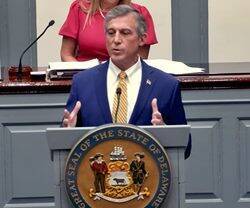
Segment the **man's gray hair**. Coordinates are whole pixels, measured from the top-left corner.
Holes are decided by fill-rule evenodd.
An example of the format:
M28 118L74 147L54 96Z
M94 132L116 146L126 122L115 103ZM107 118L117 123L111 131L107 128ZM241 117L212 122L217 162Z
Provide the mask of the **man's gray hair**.
M127 5L122 4L115 7L108 12L105 18L105 31L107 31L108 27L107 29L108 24L111 20L116 18L119 17L125 16L129 14L133 14L135 16L136 20L136 30L139 37L141 37L145 34L147 30L147 26L144 18L138 11Z

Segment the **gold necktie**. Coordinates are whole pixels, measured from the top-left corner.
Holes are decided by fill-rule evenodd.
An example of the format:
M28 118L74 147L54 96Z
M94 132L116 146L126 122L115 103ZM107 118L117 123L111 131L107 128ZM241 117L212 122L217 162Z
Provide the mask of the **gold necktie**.
M114 96L114 100L113 104L112 115L113 123L127 123L127 87L126 78L127 76L125 72L123 71L121 71L118 76L119 78L118 88L122 89L119 91L121 92L116 92ZM120 99L117 98L120 96ZM118 107L118 103L119 101L119 105Z

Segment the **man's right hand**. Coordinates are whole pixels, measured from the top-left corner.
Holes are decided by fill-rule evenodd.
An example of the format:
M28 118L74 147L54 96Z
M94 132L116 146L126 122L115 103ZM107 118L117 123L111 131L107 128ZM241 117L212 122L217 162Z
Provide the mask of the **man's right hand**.
M63 123L63 127L75 127L76 125L77 119L77 115L81 107L81 102L79 101L77 101L75 106L72 112L70 113L66 108L64 111Z

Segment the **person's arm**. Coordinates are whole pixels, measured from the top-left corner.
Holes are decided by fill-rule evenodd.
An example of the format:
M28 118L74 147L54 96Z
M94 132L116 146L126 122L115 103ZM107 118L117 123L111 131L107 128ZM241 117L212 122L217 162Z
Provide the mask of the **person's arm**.
M75 39L69 37L65 37L65 35L62 40L61 51L61 60L66 62L69 61L77 61L75 57L75 52L77 44Z
M139 54L142 59L148 59L149 52L150 48L150 45L143 45L145 46L141 46L139 49Z

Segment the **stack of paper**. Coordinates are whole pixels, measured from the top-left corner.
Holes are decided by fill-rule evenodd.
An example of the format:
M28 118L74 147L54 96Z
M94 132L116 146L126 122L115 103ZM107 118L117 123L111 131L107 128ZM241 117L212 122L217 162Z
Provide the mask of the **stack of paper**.
M49 63L49 67L47 70L48 77L51 79L71 79L75 73L95 66L101 63L96 59L92 59L92 60L80 62L53 62ZM165 72L176 75L188 74L199 73L203 73L204 69L202 68L190 67L185 64L181 62L174 61L165 59L145 59L147 60L143 60L148 64Z
M204 71L204 69L202 68L190 67L185 64L181 62L174 61L165 59L146 59L148 60L144 60L148 65L152 66L161 70L168 73L177 75L186 74L199 73L203 73Z
M93 60L78 62L50 62L47 71L48 78L53 79L70 79L74 76L73 75L80 71L88 69L95 66L99 64L99 63L98 59L91 59Z

